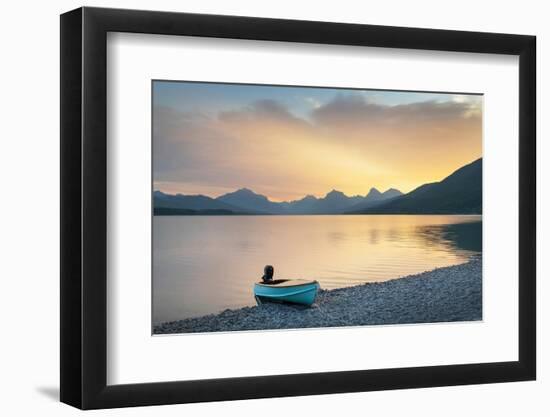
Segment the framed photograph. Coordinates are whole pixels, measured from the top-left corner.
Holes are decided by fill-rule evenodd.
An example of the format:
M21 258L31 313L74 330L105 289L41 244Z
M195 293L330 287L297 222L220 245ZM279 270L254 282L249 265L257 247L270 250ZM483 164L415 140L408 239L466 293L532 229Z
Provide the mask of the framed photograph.
M81 8L61 15L61 402L87 409L533 380L536 374L535 37L531 36L227 16L92 8Z

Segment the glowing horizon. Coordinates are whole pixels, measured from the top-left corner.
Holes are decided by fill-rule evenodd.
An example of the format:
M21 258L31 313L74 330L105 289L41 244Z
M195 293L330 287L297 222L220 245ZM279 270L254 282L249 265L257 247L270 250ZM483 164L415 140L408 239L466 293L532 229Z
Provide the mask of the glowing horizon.
M174 195L179 194L191 196L196 196L200 195L209 197L214 199L228 193L231 193L245 189L247 189L257 194L262 194L246 187L242 187L224 192L216 194L192 193L188 193L176 191L171 192L160 188L154 187L154 191L160 191L166 194ZM340 190L332 189L321 195L308 194L297 198L298 199L277 200L265 195L270 201L275 202L290 202L294 200L298 200L308 196L312 196L318 199L323 198L328 194L333 191L341 192L348 197L361 196L366 196L370 190L370 188L366 193L360 194L350 195L345 193ZM383 193L390 190L390 188L381 190L376 187L370 187L376 189L380 192Z
M320 199L333 189L350 196L367 194L372 187L382 192L392 187L406 193L423 184L442 180L456 170L482 156L482 99L481 95L345 89L154 81L153 87L153 188L170 194L199 194L215 197L245 187L274 201L290 201L313 195Z

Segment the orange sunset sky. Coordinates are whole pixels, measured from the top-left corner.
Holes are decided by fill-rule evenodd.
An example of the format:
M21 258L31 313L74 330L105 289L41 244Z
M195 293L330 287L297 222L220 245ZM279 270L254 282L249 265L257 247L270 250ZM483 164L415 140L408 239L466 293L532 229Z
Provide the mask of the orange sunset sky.
M366 195L372 186L382 191L392 187L407 192L427 182L439 181L458 168L480 157L482 153L482 96L470 94L449 94L372 90L263 86L254 85L153 81L153 188L168 193L201 194L213 197L245 187L276 201L299 199L309 194L319 197L334 189L349 195Z

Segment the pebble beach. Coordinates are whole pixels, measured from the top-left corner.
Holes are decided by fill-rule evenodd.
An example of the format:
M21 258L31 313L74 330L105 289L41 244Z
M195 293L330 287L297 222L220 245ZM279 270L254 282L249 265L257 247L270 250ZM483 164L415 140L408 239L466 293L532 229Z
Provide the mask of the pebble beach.
M376 283L368 283L350 287L319 291L315 303L309 308L283 304L267 303L257 306L223 311L217 314L162 323L153 327L153 334L197 333L281 329L290 329L376 325L470 321L482 320L482 259L478 256L463 264L440 268L418 274Z

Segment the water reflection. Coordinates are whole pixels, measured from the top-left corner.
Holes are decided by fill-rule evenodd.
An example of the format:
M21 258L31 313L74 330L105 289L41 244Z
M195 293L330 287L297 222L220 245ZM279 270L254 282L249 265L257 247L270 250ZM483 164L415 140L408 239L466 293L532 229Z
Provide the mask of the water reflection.
M467 261L469 256L481 252L481 216L439 216L413 215L373 216L360 215L356 216L178 216L154 217L153 226L153 323L218 312L226 308L234 308L254 304L251 290L253 282L259 278L265 264L274 264L276 277L316 278L324 288L334 288L375 281L381 281Z
M327 236L332 242L332 243L337 244L347 239L347 235L345 233L341 232L337 232L333 231L328 233Z
M456 250L472 252L482 252L482 221L474 221L469 222L440 225L421 226L416 231L420 237L426 241L426 245L431 247L439 245L447 245L451 248Z
M369 232L369 243L372 245L376 245L379 241L379 231L376 229L371 229Z

